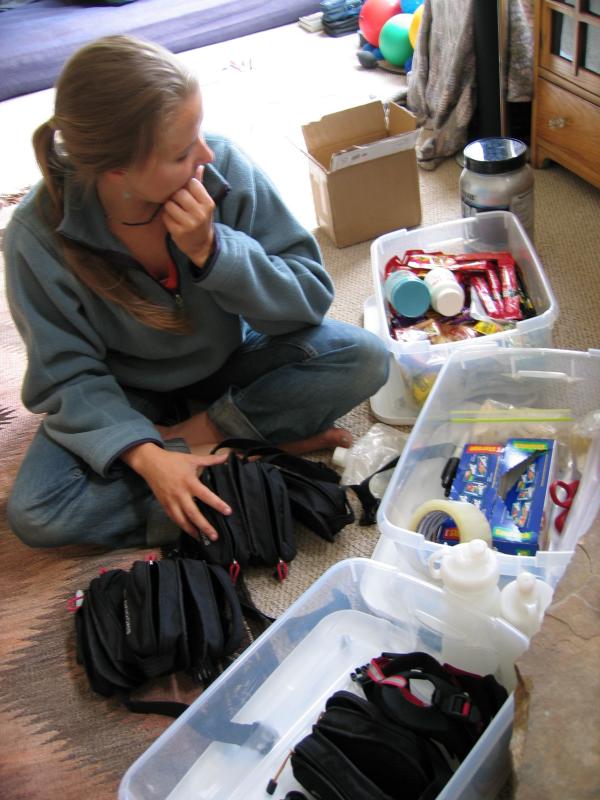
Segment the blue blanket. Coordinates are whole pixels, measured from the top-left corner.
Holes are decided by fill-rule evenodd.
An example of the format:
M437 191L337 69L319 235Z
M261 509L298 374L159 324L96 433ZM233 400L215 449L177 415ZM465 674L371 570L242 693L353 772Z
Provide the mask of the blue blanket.
M181 52L298 21L299 16L319 11L319 2L308 0L139 0L120 6L75 2L67 0L40 0L13 9L0 15L0 100L52 87L65 60L82 45L100 36L118 33L135 35L160 43L174 52Z

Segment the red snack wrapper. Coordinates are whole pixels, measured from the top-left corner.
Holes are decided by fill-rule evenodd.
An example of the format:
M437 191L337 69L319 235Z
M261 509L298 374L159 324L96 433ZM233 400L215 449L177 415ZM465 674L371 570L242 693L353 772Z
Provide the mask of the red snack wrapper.
M470 280L471 288L475 290L483 305L486 312L490 317L498 319L503 318L503 310L496 302L492 296L486 278L480 275L473 275Z
M440 335L437 337L432 339L432 343L449 343L474 338L478 338L479 334L471 327L467 325L458 325L440 324Z
M457 265L454 256L440 252L428 253L422 251L410 250L405 253L403 261L408 267L419 269L429 269L440 266L450 268Z
M424 340L434 340L440 333L440 329L439 325L436 321L429 319L417 324L403 328L396 328L392 334L395 340L407 343Z
M523 317L520 305L520 298L515 266L507 263L499 266L500 273L501 287L504 309L505 319L521 320Z
M423 254L426 252L421 249L408 249L410 250L406 250L402 259L402 263L406 264L409 258L413 255L418 255Z
M502 316L504 319L504 312L505 312L500 279L499 278L494 267L492 266L488 266L487 273L488 284L490 288L490 292L494 300L502 311Z
M485 252L466 253L454 255L455 261L460 264L473 262L474 261L487 261L492 260L505 263L512 262L514 265L514 260L510 252L505 251L491 252L483 251Z
M386 263L384 271L384 278L388 278L391 273L404 266L403 262L396 254Z
M476 273L481 273L486 274L489 267L489 262L484 260L485 261L480 261L466 262L459 264L454 267L449 267L454 273L458 280L464 281L464 276Z

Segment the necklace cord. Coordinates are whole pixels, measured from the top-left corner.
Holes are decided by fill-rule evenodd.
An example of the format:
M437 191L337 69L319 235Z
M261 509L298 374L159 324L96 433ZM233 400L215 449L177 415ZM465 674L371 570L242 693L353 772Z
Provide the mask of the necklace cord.
M160 203L147 220L138 222L126 222L115 218L105 212L106 218L114 221L122 225L130 227L134 227L147 225L153 222L158 215L164 204Z

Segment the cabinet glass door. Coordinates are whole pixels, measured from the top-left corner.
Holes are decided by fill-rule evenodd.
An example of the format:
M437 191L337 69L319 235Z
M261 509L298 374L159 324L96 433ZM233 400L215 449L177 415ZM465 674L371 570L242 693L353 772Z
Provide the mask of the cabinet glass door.
M600 0L589 0L588 5L588 13L594 16L596 20L585 25L584 32L584 50L582 64L585 69L596 75L600 75Z
M542 14L540 64L552 72L568 80L574 81L583 88L595 93L600 90L600 0L546 0Z

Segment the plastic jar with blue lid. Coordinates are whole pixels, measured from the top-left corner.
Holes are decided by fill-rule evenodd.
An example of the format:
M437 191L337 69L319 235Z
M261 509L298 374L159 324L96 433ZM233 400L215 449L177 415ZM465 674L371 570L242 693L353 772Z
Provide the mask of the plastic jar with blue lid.
M430 307L431 298L429 289L423 280L407 269L400 269L390 273L385 282L385 296L394 310L401 316L409 318L417 318L423 316Z
M534 230L534 173L528 162L527 146L518 139L499 137L487 137L469 143L463 150L464 168L460 177L461 208L463 217L474 216L481 212L496 210L510 211L518 217L529 237L533 242Z

